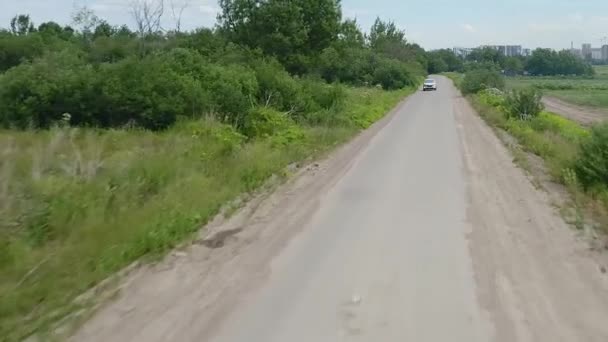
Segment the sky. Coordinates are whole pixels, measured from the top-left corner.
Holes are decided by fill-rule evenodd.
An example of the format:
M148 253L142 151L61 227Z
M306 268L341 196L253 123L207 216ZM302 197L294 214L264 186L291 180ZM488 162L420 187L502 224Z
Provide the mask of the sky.
M598 47L603 44L602 39L608 35L608 0L435 0L431 1L393 0L342 0L343 15L357 20L363 30L368 30L376 17L393 21L405 31L409 40L418 43L426 49L460 47L475 47L481 45L522 45L529 48L544 47L557 49L568 48L573 41L577 48L584 42ZM132 25L133 21L129 13L129 0L0 0L0 26L8 27L11 17L17 14L30 14L35 23L53 20L62 24L71 24L71 13L76 7L86 5L100 17L115 25ZM182 28L190 29L202 26L213 27L219 7L216 0L173 0L176 4L186 1L188 6L183 15ZM168 9L163 26L168 29L174 25ZM164 0L169 4L172 0Z

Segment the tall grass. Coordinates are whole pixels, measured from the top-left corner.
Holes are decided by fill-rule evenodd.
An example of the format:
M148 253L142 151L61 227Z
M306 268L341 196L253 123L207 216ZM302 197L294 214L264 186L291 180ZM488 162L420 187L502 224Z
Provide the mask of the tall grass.
M46 131L0 131L0 292L0 335L6 341L17 341L34 332L46 331L67 313L80 308L74 298L138 258L159 256L189 237L217 213L221 207L243 193L254 191L273 174L280 175L288 164L324 153L381 117L412 89L390 92L374 89L348 89L347 101L331 113L325 110L318 114L342 117L340 124L298 125L298 139L292 139L289 130L282 133L288 136L269 136L258 139L248 139L233 128L210 119L183 121L166 131L158 133L141 130L107 130L56 128Z

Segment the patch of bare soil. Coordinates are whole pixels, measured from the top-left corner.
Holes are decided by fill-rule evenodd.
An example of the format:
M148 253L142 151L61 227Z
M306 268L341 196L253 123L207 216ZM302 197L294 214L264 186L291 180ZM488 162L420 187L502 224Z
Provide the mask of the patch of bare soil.
M594 108L585 107L572 104L553 97L545 96L543 99L546 109L551 112L562 115L567 118L586 126L590 126L593 124L606 120L608 117L608 111L606 111Z

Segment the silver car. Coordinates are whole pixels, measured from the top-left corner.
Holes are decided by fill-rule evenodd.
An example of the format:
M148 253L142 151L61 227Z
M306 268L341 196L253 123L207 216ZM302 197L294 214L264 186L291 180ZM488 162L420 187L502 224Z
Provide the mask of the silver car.
M426 79L423 84L423 91L432 90L432 91L436 91L437 89L437 84L435 80L433 79Z

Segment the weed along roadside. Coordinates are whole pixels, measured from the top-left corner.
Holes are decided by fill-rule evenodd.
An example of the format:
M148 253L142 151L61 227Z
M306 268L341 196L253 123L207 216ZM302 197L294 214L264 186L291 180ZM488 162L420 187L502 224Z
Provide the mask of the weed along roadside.
M227 203L241 194L254 191L273 175L284 176L287 165L320 156L379 119L415 88L387 91L374 88L358 88L342 87L332 106L322 111L314 123L298 123L287 118L281 112L265 107L255 109L241 131L213 119L185 120L160 133L138 130L101 130L60 127L45 131L0 131L0 144L3 148L2 202L4 206L1 259L2 273L0 305L2 312L1 334L9 341L18 340L34 332L46 331L67 314L84 308L73 299L107 277L140 258L157 258L195 233Z
M540 172L544 175L532 174L533 177L546 175L554 182L562 185L569 193L568 198L561 204L565 219L580 229L585 228L608 233L608 166L608 160L602 151L608 150L608 124L599 124L590 129L561 116L544 110L539 90L532 87L506 91L492 87L481 87L470 90L462 87L467 84L468 75L450 74L448 76L466 93L469 101L482 118L493 128L505 132L517 141L518 147L514 154L514 159L521 167L531 172L527 153L538 156L544 164ZM489 80L475 80L480 83L491 84L494 76ZM600 247L608 246L603 238ZM504 82L498 82L498 88L504 87Z

